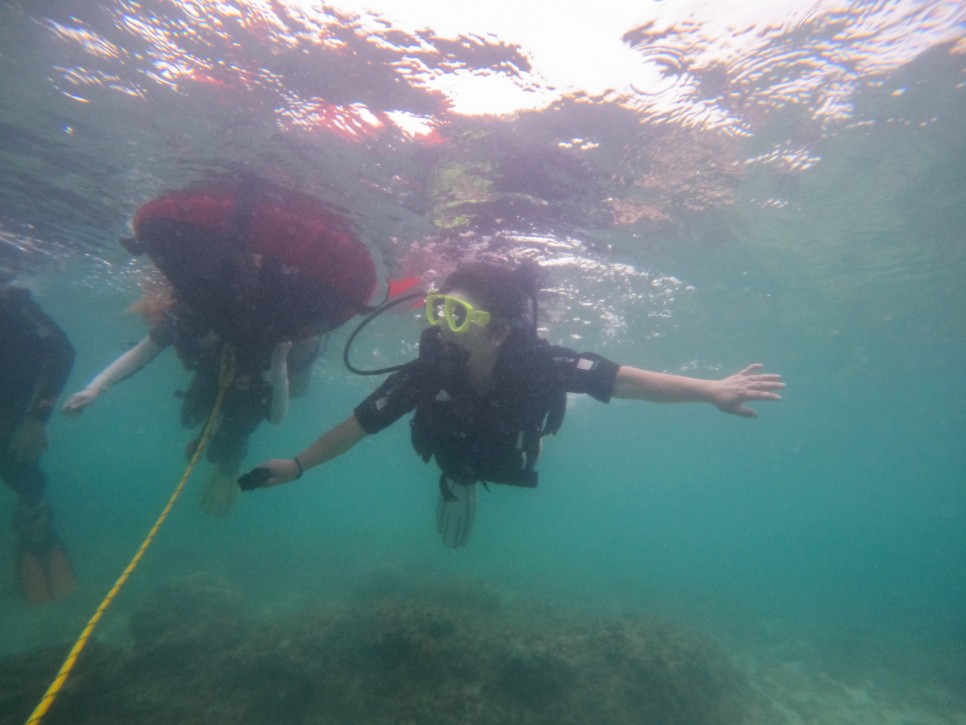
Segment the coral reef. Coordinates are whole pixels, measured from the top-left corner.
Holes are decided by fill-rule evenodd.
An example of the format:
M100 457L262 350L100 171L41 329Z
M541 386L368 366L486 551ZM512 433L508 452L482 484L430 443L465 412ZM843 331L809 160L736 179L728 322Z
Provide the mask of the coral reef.
M91 644L45 721L48 725L120 722L155 723L420 723L643 723L705 725L743 723L754 701L749 685L717 646L674 626L635 615L616 617L569 613L544 603L513 601L479 582L438 580L415 582L393 572L382 572L363 582L353 600L338 602L316 602L293 614L247 612L242 597L225 584L202 579L162 586L130 616L131 646L123 649ZM0 660L0 723L22 723L59 666L63 652L49 649Z

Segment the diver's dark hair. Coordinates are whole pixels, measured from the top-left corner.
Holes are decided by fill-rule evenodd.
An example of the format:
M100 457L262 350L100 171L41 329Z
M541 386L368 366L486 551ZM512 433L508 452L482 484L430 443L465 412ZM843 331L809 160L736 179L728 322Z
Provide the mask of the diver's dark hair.
M441 288L442 293L460 289L474 297L483 308L490 313L497 324L517 326L523 321L532 326L532 301L540 287L540 269L536 263L528 262L514 268L488 262L472 262L461 266L447 277Z

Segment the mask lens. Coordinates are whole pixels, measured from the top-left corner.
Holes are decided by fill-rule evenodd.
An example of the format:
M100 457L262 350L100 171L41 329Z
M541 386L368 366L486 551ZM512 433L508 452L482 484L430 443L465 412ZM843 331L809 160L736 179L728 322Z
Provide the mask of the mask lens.
M487 312L474 312L474 308L467 302L441 293L434 293L427 296L425 311L428 322L432 325L439 325L444 320L452 332L459 333L467 331L473 321L471 317L475 316L477 324L485 324L490 320Z
M468 326L468 320L469 312L465 303L457 299L451 298L447 298L448 316L450 325L454 332L461 331Z
M426 299L425 311L428 322L432 325L438 325L444 316L444 307L445 301L443 296L437 293L428 295Z
M445 317L445 300L439 299L432 304L432 309L431 316L434 320L437 323Z

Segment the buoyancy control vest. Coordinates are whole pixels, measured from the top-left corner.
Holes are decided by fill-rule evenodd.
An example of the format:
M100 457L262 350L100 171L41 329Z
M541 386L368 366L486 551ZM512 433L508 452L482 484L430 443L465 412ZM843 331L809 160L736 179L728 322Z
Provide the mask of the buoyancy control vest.
M133 252L145 251L173 287L177 297L198 313L220 337L238 345L273 343L315 335L337 327L365 309L376 283L375 267L368 250L337 210L314 198L251 176L227 176L163 195L141 206L132 222L136 236Z
M553 349L546 341L536 339L503 351L495 371L496 383L491 391L481 394L474 390L461 366L446 364L446 351L435 328L424 331L420 344L420 359L430 365L441 378L439 391L433 399L418 404L410 426L413 447L426 462L434 456L444 475L457 482L482 481L534 488L539 481L535 465L540 452L542 436L557 433L563 421L567 402L566 393L556 376L553 361Z

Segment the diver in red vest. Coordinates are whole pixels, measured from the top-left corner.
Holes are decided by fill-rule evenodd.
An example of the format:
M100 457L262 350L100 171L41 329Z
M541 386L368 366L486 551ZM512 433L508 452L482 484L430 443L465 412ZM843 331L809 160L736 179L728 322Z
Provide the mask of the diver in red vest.
M63 330L32 300L29 291L0 281L0 402L0 477L19 497L14 519L16 538L16 572L22 592L30 604L42 604L66 597L74 588L74 575L64 547L53 527L52 513L45 499L46 476L38 462L47 445L47 422L70 373L74 359L74 349Z
M235 370L221 407L218 422L207 448L207 459L216 466L203 487L201 505L208 513L223 516L230 511L237 489L234 482L247 450L248 439L263 419L276 424L285 417L290 397L297 397L307 390L311 375L311 367L321 348L321 336L307 329L305 338L273 344L232 345ZM157 282L133 308L144 315L149 325L148 335L95 376L82 390L70 396L62 408L66 415L78 415L104 392L138 372L169 347L174 347L185 368L193 373L188 389L182 393L181 423L188 428L203 424L213 408L219 389L222 359L227 343L211 329L205 318L177 299L166 285ZM193 452L194 441L187 452Z
M551 345L537 337L535 301L540 279L535 265L514 269L478 261L458 268L439 289L426 296L426 315L430 326L421 336L418 359L402 366L354 410L353 414L293 458L269 460L238 480L242 490L281 484L300 478L304 472L349 450L368 435L379 432L415 409L411 424L412 445L423 460L435 459L441 471L437 509L437 529L446 545L455 548L467 543L475 520L477 483L498 483L527 487L537 486L536 462L541 450L541 436L555 432L562 422L567 393L585 393L605 403L616 397L668 403L701 402L712 404L724 412L744 417L757 417L746 402L780 400L776 391L784 387L778 374L758 374L758 363L720 380L706 380L648 371L617 364L599 355Z
M153 198L138 209L133 222L135 238L121 241L134 254L146 253L167 282L163 294L150 294L140 305L148 318L150 334L94 378L85 389L68 398L63 413L76 416L106 390L140 370L166 348L173 345L193 379L183 398L182 423L189 428L204 422L213 409L220 385L222 359L230 353L236 368L219 412L218 423L206 453L215 467L203 490L202 506L212 514L227 514L237 490L234 484L249 438L262 419L277 423L284 417L290 397L304 392L324 335L364 309L376 281L375 267L368 251L336 209L311 197L247 174L226 174Z

